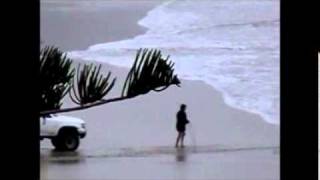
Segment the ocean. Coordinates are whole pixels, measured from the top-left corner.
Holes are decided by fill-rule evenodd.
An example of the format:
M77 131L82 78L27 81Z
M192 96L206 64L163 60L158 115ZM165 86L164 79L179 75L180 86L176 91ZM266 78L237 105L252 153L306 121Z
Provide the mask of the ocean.
M146 16L137 23L147 29L146 33L142 34L130 39L93 45L85 50L68 52L68 56L72 58L80 58L85 60L103 62L118 66L130 68L134 60L138 48L156 48L161 50L165 56L170 54L170 58L175 64L175 70L180 78L190 80L200 80L210 85L222 93L225 101L228 105L261 115L264 120L273 124L279 124L280 85L280 56L280 46L279 28L280 5L278 0L173 0L165 2L148 12Z

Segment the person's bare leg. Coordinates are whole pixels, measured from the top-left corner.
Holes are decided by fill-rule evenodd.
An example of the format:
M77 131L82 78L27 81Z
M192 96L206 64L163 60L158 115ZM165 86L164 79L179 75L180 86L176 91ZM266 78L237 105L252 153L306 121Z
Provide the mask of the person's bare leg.
M185 133L181 133L181 147L184 147L184 139Z
M175 147L178 147L178 145L180 138L180 132L179 132L176 140L176 144Z

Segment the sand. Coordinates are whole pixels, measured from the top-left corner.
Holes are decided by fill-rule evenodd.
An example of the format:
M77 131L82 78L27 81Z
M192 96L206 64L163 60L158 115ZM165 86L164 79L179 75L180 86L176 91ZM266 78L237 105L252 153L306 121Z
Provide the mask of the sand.
M160 93L152 93L129 100L108 104L90 109L66 114L84 119L87 123L88 133L87 137L81 141L81 146L76 153L59 153L52 151L52 147L48 140L42 142L41 151L42 160L46 162L48 177L55 179L63 179L67 177L74 179L90 179L94 178L113 179L217 179L279 179L279 127L265 122L257 115L229 107L224 102L221 94L208 85L198 81L187 81L183 80L180 88L173 86ZM187 112L192 124L192 128L187 127L186 146L184 154L173 148L176 135L174 127L176 110L181 102L188 104ZM112 71L119 79L118 86L113 89L110 98L118 95L121 89L121 81L128 70L106 65L103 69ZM72 106L66 101L66 106Z
M85 49L90 45L112 41L116 41L133 37L138 34L143 33L146 29L143 27L136 25L137 21L144 17L148 11L156 5L160 4L161 0L90 0L82 0L78 1L68 0L41 0L41 10L40 21L41 27L40 33L42 45L53 45L58 46L62 51L80 50Z
M173 86L160 93L154 92L128 100L109 104L85 110L63 114L83 118L87 122L88 136L82 140L78 151L73 153L61 153L55 152L49 140L41 141L41 169L42 179L255 179L279 179L279 126L266 123L259 115L230 107L226 105L220 92L201 81L192 81L182 80L181 88ZM90 11L90 18L96 19L92 23L87 18L85 23L81 23L73 37L62 35L64 31L58 32L49 30L42 34L43 40L57 44L64 49L69 50L85 48L89 45L108 41L105 34L95 30L96 22L105 19L106 11L112 15L124 19L128 19L127 28L117 20L111 18L106 21L114 29L109 29L115 40L128 38L138 33L143 33L143 29L134 23L152 7L150 3L137 5L140 9L138 13L135 5L125 6L124 0L120 4L113 2L104 6L106 10L102 12ZM187 113L192 125L187 127L186 146L185 150L175 150L174 145L176 136L175 127L175 115L181 103L187 104ZM118 78L116 86L106 98L119 96L128 69L112 66L108 64L103 64L103 70L106 74L109 70ZM50 12L44 25L48 30L50 24L59 21L63 29L75 22L69 17L62 15L57 11ZM94 38L89 39L83 38L88 31L92 32ZM73 14L77 18L85 15L77 7L77 13ZM67 98L64 106L73 106ZM119 32L117 28L127 29L127 32ZM54 5L49 5L67 7L60 4ZM124 10L111 11L115 8ZM87 23L94 27L88 28ZM80 60L74 60L78 62L85 62ZM48 13L48 9L42 12Z

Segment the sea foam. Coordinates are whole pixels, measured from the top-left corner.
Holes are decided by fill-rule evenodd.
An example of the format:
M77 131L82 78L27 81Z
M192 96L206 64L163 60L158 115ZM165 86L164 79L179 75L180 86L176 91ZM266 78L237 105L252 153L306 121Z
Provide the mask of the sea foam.
M170 59L175 62L175 68L180 78L192 80L201 80L221 91L227 104L237 108L260 114L268 123L279 124L279 44L279 1L261 0L218 0L210 1L177 0L166 2L148 12L146 16L137 23L147 28L147 32L130 39L94 45L83 51L75 51L69 52L69 57L105 62L118 66L128 67L132 65L137 49L142 48L160 48L164 54L170 55Z

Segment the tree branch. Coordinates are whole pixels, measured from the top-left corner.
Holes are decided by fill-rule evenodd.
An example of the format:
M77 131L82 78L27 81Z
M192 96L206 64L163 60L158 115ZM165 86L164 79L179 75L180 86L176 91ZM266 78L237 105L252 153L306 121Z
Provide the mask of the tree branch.
M170 86L164 86L163 88L159 89L153 89L154 91L159 92L160 92L168 88Z

